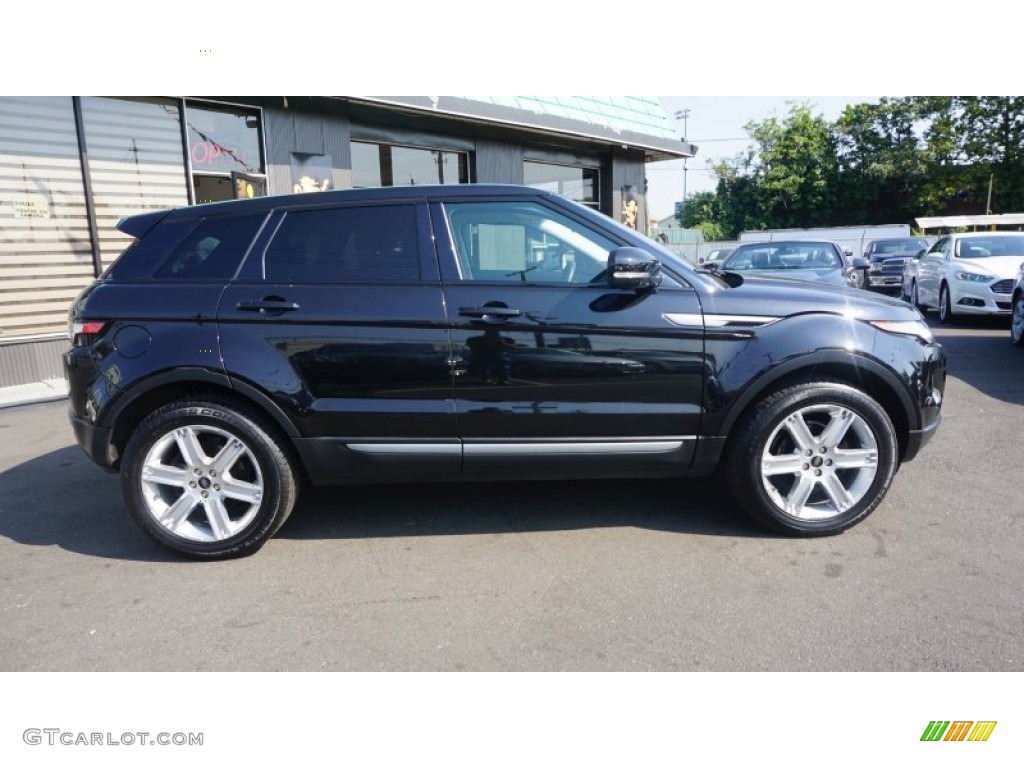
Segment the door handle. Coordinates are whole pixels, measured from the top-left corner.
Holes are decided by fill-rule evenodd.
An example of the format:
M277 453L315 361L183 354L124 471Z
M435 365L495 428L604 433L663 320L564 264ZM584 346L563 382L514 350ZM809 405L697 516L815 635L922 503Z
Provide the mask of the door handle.
M524 313L520 310L505 307L491 306L482 306L480 307L465 307L459 308L459 315L468 317L481 318L486 317L509 318L520 317Z
M260 300L238 302L235 308L240 311L259 312L265 314L277 314L300 309L299 304L287 301L279 297L265 297Z

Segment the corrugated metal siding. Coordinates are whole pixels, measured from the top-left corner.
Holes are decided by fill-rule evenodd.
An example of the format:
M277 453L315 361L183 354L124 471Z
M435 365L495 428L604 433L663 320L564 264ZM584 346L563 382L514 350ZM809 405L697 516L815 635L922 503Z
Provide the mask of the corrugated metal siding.
M509 143L479 139L476 144L475 163L476 176L475 181L479 183L506 183L523 184L524 174L523 164L524 154L522 146Z
M84 192L72 102L70 97L0 97L0 339L65 330L67 307L81 288L93 278L93 271Z
M63 378L62 355L68 344L66 337L60 338L0 344L0 387L27 384L49 379L58 379Z
M116 229L116 223L123 217L147 211L188 205L187 189L179 110L175 102L167 100L134 101L96 97L83 97L81 103L101 254L104 267L112 262L132 240Z
M264 119L267 153L267 167L269 194L291 193L292 189L291 165L293 152L329 155L333 164L335 188L347 188L351 186L351 159L349 122L344 115L322 114L293 109L265 108Z

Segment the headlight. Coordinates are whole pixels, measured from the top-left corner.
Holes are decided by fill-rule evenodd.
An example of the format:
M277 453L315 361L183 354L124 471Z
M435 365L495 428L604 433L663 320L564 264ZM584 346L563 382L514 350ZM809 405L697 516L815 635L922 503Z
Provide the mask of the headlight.
M869 271L874 272L882 271L883 267L882 262L872 262L869 267Z
M976 282L988 282L996 278L992 276L984 275L976 273L963 271L959 271L953 274L957 280Z
M934 342L934 337L927 323L923 320L892 321L880 320L869 322L877 328L890 333L915 336L927 342Z

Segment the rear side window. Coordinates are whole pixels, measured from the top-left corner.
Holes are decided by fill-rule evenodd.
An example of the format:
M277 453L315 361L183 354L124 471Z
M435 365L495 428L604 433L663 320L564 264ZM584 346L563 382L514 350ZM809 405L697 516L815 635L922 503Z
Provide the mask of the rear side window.
M178 245L153 278L161 280L225 280L231 278L237 270L242 259L265 218L264 213L244 216L210 217L202 220Z
M273 282L393 282L416 281L420 279L420 263L415 205L381 205L314 209L289 212L268 246L264 258L264 279Z

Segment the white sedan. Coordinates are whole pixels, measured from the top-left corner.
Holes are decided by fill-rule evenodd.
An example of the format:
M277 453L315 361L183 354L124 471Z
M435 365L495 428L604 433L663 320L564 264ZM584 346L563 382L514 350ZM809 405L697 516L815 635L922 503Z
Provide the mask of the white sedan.
M1024 233L1006 232L952 234L941 237L918 262L917 273L910 287L911 301L922 311L933 308L938 310L940 322L951 323L960 315L1010 315L1014 278L1024 258Z

